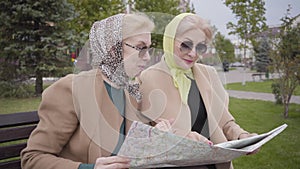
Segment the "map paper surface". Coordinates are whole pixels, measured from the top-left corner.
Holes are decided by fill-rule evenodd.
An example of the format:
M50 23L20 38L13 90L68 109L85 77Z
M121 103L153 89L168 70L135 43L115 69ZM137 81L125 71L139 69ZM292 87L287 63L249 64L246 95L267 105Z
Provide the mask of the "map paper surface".
M169 167L190 166L212 164L222 163L232 161L233 159L251 152L260 147L264 144L283 131L287 127L286 123L276 128L269 132L248 138L244 139L225 142L211 146L205 143L195 141L178 136L170 132L166 132L142 123L134 121L132 124L124 142L118 154L120 156L125 156L131 159L131 168L146 168Z

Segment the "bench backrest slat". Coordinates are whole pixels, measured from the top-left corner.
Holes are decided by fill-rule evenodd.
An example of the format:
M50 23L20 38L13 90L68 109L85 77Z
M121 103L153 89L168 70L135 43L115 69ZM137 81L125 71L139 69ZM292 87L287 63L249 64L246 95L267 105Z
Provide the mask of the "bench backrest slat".
M10 114L1 114L0 117L0 128L7 127L23 125L29 124L33 124L38 122L39 120L36 110L31 112L14 113Z
M19 157L20 155L20 151L26 147L27 143L18 143L20 144L6 146L0 147L0 152L1 152L0 156L0 160L5 159L11 158L14 157Z
M5 142L18 140L23 139L27 139L30 135L33 129L34 130L36 126L36 124L34 125L26 126L10 128L1 129L0 132L0 143Z
M0 168L11 169L21 169L20 154L21 150L25 148L27 143L24 139L28 139L31 133L35 128L39 120L37 113L37 111L33 111L29 112L25 112L8 114L0 114Z
M20 163L21 163L20 159L17 160L5 162L0 163L0 168L3 169L21 169Z

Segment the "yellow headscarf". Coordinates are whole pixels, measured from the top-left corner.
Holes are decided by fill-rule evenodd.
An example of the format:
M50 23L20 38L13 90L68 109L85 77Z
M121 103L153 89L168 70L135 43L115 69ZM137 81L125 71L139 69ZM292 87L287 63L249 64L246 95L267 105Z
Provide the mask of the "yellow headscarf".
M166 26L164 34L163 41L164 56L166 63L170 70L171 74L173 78L174 85L178 88L183 104L187 104L188 99L188 95L191 84L191 80L189 78L193 79L193 74L191 68L186 70L182 69L183 68L178 67L174 60L173 52L174 50L174 40L176 35L176 31L179 24L183 18L189 15L195 15L191 13L183 13L178 15ZM186 76L190 77L188 78Z

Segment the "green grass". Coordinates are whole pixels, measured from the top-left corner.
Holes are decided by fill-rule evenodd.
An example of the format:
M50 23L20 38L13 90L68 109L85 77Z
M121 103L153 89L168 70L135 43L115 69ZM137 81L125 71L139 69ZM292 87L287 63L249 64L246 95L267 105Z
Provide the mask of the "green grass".
M11 98L0 98L0 114L12 113L17 112L30 111L37 110L40 102L41 101L41 97L33 97L31 98L25 98L21 99Z
M263 146L259 152L259 153L252 155L239 157L233 161L235 169L283 169L281 168L292 169L299 168L300 160L300 148L299 144L300 136L300 106L296 104L291 104L290 107L289 119L284 119L282 113L283 109L281 105L276 105L271 102L230 98L230 105L229 107L230 111L235 118L238 124L248 131L258 133L264 133L284 123L288 124L288 128ZM30 98L26 99L0 99L0 113L8 113L21 111L36 110L40 101L40 98Z
M245 156L238 158L233 161L235 168L242 169L280 169L285 168L290 169L299 168L300 160L300 149L299 145L300 135L300 106L296 104L291 104L290 107L289 118L284 120L282 112L283 110L282 106L276 105L271 102L262 101L248 100L237 99L231 98L230 106L230 110L233 115L236 119L237 123L245 129L251 132L259 133L263 133L268 131L284 123L288 124L287 129L266 144L262 146L261 150L256 155Z
M0 114L3 114L17 112L21 112L37 110L41 100L41 97L31 97L29 98L0 98ZM30 85L29 87L30 89L29 93L30 92L34 93L34 85ZM48 84L44 84L43 88L44 90L52 84L53 83L46 83Z
M231 83L226 85L225 88L229 90L249 91L256 92L272 93L272 89L271 86L273 82L272 80L265 80L267 81L255 82L246 82L246 85L241 85L243 84L239 82L237 83ZM298 86L295 90L293 94L294 95L300 95L300 86Z

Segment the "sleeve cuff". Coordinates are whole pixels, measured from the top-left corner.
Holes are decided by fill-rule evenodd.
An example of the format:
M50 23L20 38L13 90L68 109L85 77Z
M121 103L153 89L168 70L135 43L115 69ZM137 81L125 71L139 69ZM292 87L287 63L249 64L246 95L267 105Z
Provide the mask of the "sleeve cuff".
M80 164L78 168L79 169L94 169L95 164Z

